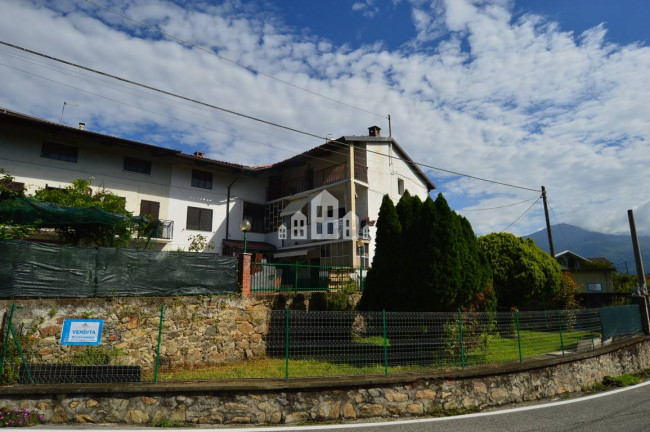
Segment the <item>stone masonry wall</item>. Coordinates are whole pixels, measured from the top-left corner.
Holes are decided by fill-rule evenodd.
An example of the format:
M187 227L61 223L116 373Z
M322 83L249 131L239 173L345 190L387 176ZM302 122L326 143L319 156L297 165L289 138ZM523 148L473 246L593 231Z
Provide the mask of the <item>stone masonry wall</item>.
M243 298L237 295L199 296L155 298L122 297L118 298L16 300L17 305L21 307L14 312L14 328L21 329L30 341L30 350L36 354L35 360L47 363L65 362L74 350L87 349L83 347L60 346L62 325L65 318L90 318L103 319L102 348L118 348L122 354L117 359L120 364L140 365L145 372L154 368L159 325L161 304L166 304L162 330L161 365L176 368L189 368L215 365L224 362L258 358L266 355L265 337L268 330L271 300L267 298ZM8 312L12 301L2 300L0 304L0 312Z
M483 370L480 374L460 379L422 379L406 383L389 383L352 387L353 383L337 389L327 388L315 389L291 388L291 381L283 390L253 391L193 391L189 387L185 393L143 392L137 395L119 394L88 394L37 396L0 396L0 407L37 409L50 423L112 423L145 424L162 421L196 424L239 424L286 423L379 417L394 417L423 415L456 408L480 408L552 397L588 388L602 381L606 375L617 376L650 368L650 343L647 339L636 344L591 358L507 374L489 375Z

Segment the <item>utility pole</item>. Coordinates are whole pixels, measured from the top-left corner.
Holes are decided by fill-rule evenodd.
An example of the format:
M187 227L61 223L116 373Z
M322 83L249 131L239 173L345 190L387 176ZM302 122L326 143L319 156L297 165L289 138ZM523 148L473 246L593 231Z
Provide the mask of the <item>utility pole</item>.
M547 200L546 191L545 186L541 186L542 194L546 223L549 246L550 253L553 258L555 258L555 253L552 235L549 214Z
M637 235L635 223L634 219L633 210L628 210L628 216L632 240L633 246L636 265L637 277L638 283L637 288L635 294L640 295L648 295L647 288L645 279L645 275L641 252L641 251Z
M631 297L633 303L639 305L643 330L646 335L650 335L650 308L646 283L640 247L639 244L632 210L628 210L628 216L631 234L635 257L638 283L636 288Z

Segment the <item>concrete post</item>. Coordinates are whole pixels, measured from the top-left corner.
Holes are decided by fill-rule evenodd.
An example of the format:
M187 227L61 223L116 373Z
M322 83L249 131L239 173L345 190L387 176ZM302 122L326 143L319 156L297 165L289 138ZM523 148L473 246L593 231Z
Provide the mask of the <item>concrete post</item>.
M650 322L649 305L649 301L648 296L640 295L632 295L631 299L634 304L638 304L639 306L641 317L641 322L643 330L646 335L650 335Z
M239 255L239 262L238 283L241 288L242 296L250 296L251 290L251 253L243 253Z

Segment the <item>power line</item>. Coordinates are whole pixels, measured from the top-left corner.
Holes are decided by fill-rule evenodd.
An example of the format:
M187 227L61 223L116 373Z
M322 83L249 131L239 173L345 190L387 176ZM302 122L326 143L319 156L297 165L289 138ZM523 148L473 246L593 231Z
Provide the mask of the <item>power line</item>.
M19 46L0 40L0 44L61 63L93 73L110 78L139 87L210 108L230 114L303 135L324 140L331 144L337 145L340 147L348 148L350 144L336 140L332 140L314 133L287 126L221 107L195 99L178 94L104 72L65 60ZM413 161L405 160L404 162L412 167L423 167L431 169L477 180L509 187L538 192L538 189L530 188L497 181L488 179ZM389 162L393 156L379 152L366 149L366 152L383 156L389 158ZM82 90L90 94L94 93Z
M506 231L511 227L525 215L539 202L542 197L538 197L536 201L529 207L518 217L509 225L500 232L504 232Z
M387 116L352 105L297 85L285 80L276 77L234 60L221 55L211 50L207 49L161 30L156 27L130 17L118 11L116 11L91 0L84 0L91 4L104 10L119 16L122 18L147 28L176 41L188 47L195 48L240 67L252 73L261 75L284 84L306 92L311 94L345 106L383 118L387 118Z
M550 209L552 214L563 237L566 243L569 247L570 249L575 251L575 249L571 242L570 242L565 234L563 229L556 215L547 198L547 202L548 206Z
M174 117L169 115L156 112L122 101L77 87L46 77L8 65L0 62L0 65L55 83L61 85L98 97L114 102L122 104L132 108L187 124L192 126L201 127L208 130L235 138L240 139L240 137L202 125ZM293 155L298 154L294 151L275 145L258 141L249 138L244 140L289 152ZM331 160L311 155L306 155L310 158L329 162Z
M510 204L494 207L487 208L471 209L467 209L455 210L458 212L463 212L482 211L500 209L514 206L529 202L540 198L538 197L540 196L526 200Z

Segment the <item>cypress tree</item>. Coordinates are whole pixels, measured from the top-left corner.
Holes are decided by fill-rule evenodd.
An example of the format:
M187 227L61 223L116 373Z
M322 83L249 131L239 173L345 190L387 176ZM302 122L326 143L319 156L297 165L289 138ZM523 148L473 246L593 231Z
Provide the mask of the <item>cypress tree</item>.
M389 310L396 310L394 302L399 280L396 264L399 258L401 249L401 227L395 206L389 196L385 195L382 200L378 218L375 245L375 252L371 268L368 272L364 290L359 305L359 309L368 311Z
M418 305L418 300L421 295L421 287L422 277L418 270L418 264L422 262L423 258L422 250L423 246L421 239L422 213L423 204L419 197L410 195L406 190L397 205L396 209L401 227L401 248L393 265L395 271L399 276L397 289L393 307L397 310L413 310L414 305Z

